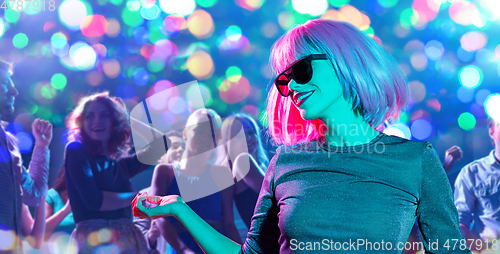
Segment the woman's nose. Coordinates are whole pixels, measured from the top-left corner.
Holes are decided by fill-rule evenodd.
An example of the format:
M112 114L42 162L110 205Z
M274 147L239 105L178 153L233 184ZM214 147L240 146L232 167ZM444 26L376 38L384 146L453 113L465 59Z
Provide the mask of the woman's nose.
M8 94L12 96L17 96L18 94L18 90L12 85L10 86L9 87Z
M296 91L298 87L302 86L302 84L299 84L292 79L288 84L288 89L292 91L293 92L295 92Z

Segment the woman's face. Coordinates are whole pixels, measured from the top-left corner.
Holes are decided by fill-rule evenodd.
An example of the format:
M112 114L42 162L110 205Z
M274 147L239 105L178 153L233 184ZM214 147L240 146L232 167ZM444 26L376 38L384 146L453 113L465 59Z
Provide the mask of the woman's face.
M188 123L184 131L184 138L186 141L186 148L198 154L203 153L215 148L214 143L212 129L213 129L207 116L203 114L192 115L189 120L188 118Z
M500 147L500 124L496 123L490 128L489 129L489 134L491 138L492 138L494 142L496 147Z
M313 60L311 63L313 74L311 80L305 84L299 84L292 80L290 81L289 86L294 92L290 95L294 105L299 111L303 119L308 120L332 118L338 110L345 110L348 105L343 96L343 90L335 71L328 60ZM312 92L312 93L308 98L307 96ZM301 99L306 97L306 99Z
M185 149L185 144L184 140L180 137L176 136L168 136L168 137L171 141L171 146L167 151L167 163L171 164L176 162L180 162L180 160Z
M86 135L90 138L95 141L101 141L106 145L111 136L112 126L112 113L108 106L100 102L91 102L88 106L86 111L83 116L83 128Z

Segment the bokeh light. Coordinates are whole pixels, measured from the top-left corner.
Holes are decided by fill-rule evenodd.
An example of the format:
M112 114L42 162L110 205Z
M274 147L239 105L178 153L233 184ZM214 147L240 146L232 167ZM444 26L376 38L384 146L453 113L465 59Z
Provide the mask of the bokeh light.
M414 102L417 103L421 102L425 99L426 95L426 89L424 85L419 81L415 80L410 82L409 83L411 94L412 97Z
M474 98L474 89L463 86L461 86L457 91L457 98L463 103L467 103L471 102Z
M481 84L483 77L482 71L477 66L471 65L469 65L462 68L459 73L459 77L460 83L464 86L469 88L473 88L478 86Z
M149 74L146 70L142 68L139 68L135 70L133 76L134 83L139 86L143 86L147 84L148 83L150 79L150 75Z
M409 127L405 124L401 122L397 122L393 124L384 129L383 133L390 135L396 136L410 140L411 140L411 131Z
M14 231L10 230L8 230L0 229L0 239L2 239L2 241L0 241L0 250L5 251L9 250L13 250L15 246L16 240L16 234Z
M27 154L31 152L33 145L33 139L31 135L29 133L25 132L18 132L20 133L16 133L15 136L18 141L19 147L19 151L23 154Z
M50 81L53 87L58 90L63 90L67 83L67 79L64 75L60 73L57 73L53 75Z
M5 24L2 18L0 18L0 37L2 37L5 32L6 29Z
M456 23L462 25L466 26L472 24L472 18L475 12L477 12L477 9L474 3L467 1L454 1L448 9L450 18Z
M121 69L120 65L118 61L114 59L110 59L103 62L103 70L107 77L110 78L117 78L120 73Z
M414 138L418 139L419 140L427 140L430 136L432 134L433 128L431 124L427 120L423 119L416 119L411 125L411 132Z
M80 25L80 29L83 35L87 37L96 37L101 36L105 34L108 28L108 22L104 16L100 15L90 15L85 17L82 21Z
M235 0L236 5L240 7L250 11L254 11L258 9L262 6L265 1L266 0Z
M202 39L207 38L211 36L215 28L214 23L210 14L207 12L203 10L196 10L188 17L187 22L187 27L190 32L196 37L199 39Z
M15 47L20 49L25 48L28 44L29 40L26 34L22 33L18 33L13 37L12 42L14 46Z
M430 40L425 46L425 55L431 60L435 61L441 59L444 53L444 48L441 42L440 42L436 40Z
M90 14L88 9L86 5L81 1L77 0L65 0L60 4L58 11L59 17L62 23L68 28L72 30L76 30L80 28L80 24L82 20Z
M196 5L194 0L185 0L181 1L177 0L159 0L159 4L161 9L165 12L169 14L174 14L182 16L187 16L191 14L195 10L196 6Z
M471 113L465 112L460 115L458 119L458 123L459 127L466 131L473 130L476 124L476 120L475 117Z
M112 38L118 36L120 32L121 28L119 21L113 18L109 18L108 21L108 28L106 32L106 34L107 36Z
M486 35L484 33L476 31L471 31L466 33L462 36L460 40L461 46L464 50L469 51L476 51L483 48L486 44L488 40Z
M209 8L215 5L218 1L219 0L196 0L196 3L200 6L204 8Z
M488 116L489 116L493 119L498 123L500 123L500 94L496 93L487 97L484 104L485 110Z
M247 97L250 91L250 85L248 79L242 76L237 81L233 82L228 79L223 81L219 88L219 95L222 100L228 104L233 104L241 101Z
M213 61L210 55L207 53L203 51L196 51L189 57L186 64L187 66L188 71L195 77L202 80L209 78L213 73L215 69Z
M398 2L398 0L377 0L380 5L385 8L390 8L395 6Z
M97 56L93 48L88 45L88 44L81 42L77 42L71 46L69 51L70 53L71 59L75 67L81 70L88 70L94 67L96 60Z
M145 4L141 9L141 15L144 19L151 20L158 18L160 14L160 10L158 6L154 4Z
M328 4L326 0L292 0L291 2L294 10L302 14L308 14L312 16L319 16L325 13L328 8Z
M163 21L163 26L166 31L167 32L171 35L174 35L175 33L180 31L186 28L187 24L187 23L186 19L182 16L176 15L168 15Z

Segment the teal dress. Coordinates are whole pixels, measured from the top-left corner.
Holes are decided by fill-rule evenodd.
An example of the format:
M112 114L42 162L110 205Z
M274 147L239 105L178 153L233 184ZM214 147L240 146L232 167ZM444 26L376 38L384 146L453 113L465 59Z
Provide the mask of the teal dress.
M63 208L65 204L56 190L52 188L48 190L46 197L46 202L52 207L53 211L54 214L59 211ZM63 231L69 233L67 234L71 234L75 228L75 225L73 217L73 213L72 212L67 215L55 230L54 232Z

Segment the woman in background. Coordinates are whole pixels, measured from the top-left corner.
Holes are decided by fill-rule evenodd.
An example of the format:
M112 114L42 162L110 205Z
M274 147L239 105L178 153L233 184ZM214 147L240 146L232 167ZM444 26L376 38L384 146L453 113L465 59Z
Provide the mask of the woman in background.
M221 120L217 113L210 109L198 109L189 116L183 134L186 144L186 149L182 155L180 162L172 165L160 164L155 169L151 186L151 195L180 195L185 199L188 206L201 218L217 230L236 242L242 243L234 222L233 205L233 199L234 191L232 174L226 166L216 165L221 158L225 159L223 147L220 143L220 134ZM156 225L174 253L203 253L195 240L182 224L174 218L160 218L156 220Z
M123 101L119 98L110 96L107 92L95 94L82 98L71 114L67 123L73 141L66 146L65 159L64 165L67 191L76 227L72 234L72 239L76 240L79 253L91 253L99 248L109 252L132 253L147 253L146 244L141 232L132 222L132 215L131 202L136 193L129 179L151 166L143 164L137 158L143 154L147 155L150 159L158 160L163 154L161 149L152 149L153 143L148 147L134 155L129 155L131 131L128 114ZM110 235L103 238L89 238L89 234L101 232L105 228ZM95 239L106 239L101 242ZM156 140L163 143L163 139Z
M235 204L240 215L249 230L251 220L259 194L262 183L269 161L261 142L260 130L256 122L248 115L240 113L229 116L223 121L221 130L223 143L227 145L226 147L229 158L230 165L235 183L234 190L234 196Z

